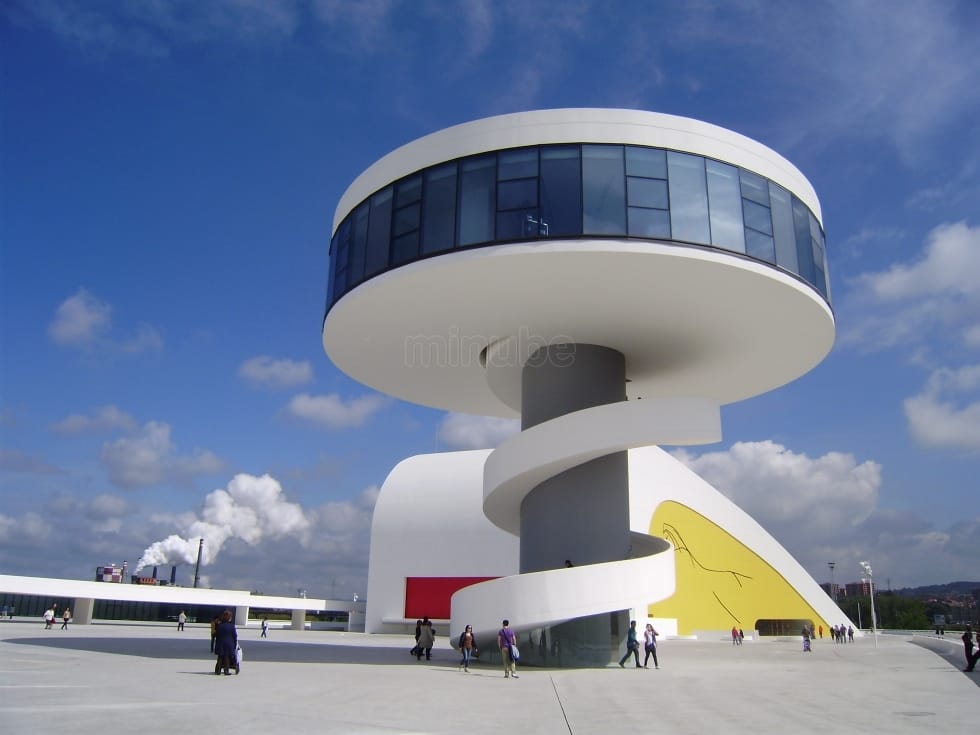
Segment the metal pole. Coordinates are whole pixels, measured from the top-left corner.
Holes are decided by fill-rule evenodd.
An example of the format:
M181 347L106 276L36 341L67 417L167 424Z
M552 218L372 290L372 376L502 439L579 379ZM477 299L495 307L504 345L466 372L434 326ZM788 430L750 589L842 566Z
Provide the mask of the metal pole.
M836 602L837 598L835 586L834 581L834 570L837 563L832 561L827 563L830 570L831 580L830 587L830 591L832 599Z
M869 594L871 607L872 627L875 645L876 649L878 646L876 616L874 601L874 588L872 567L869 561L861 561L860 565L868 576L869 585L870 585Z

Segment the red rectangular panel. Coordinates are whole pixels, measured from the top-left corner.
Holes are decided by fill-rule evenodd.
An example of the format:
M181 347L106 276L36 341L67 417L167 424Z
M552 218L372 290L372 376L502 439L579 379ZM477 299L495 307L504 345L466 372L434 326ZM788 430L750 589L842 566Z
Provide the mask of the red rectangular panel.
M452 594L458 590L473 584L489 580L496 577L406 577L405 607L405 617L419 619L427 616L434 619L448 619L450 615L450 602Z

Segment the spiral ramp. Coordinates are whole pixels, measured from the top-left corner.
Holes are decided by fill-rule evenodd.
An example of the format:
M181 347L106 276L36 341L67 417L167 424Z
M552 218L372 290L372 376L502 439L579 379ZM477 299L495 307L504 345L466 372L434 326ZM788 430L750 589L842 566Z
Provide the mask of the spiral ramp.
M538 484L575 466L612 453L657 443L705 443L720 440L720 413L717 403L700 399L661 399L607 404L572 412L529 428L502 444L488 456L484 468L484 514L499 528L519 536L521 502ZM477 641L494 641L503 619L508 619L523 640L534 631L594 615L637 609L671 597L675 591L675 550L668 540L631 530L630 551L627 559L507 576L463 588L452 595L451 640L455 643L466 624L472 625Z

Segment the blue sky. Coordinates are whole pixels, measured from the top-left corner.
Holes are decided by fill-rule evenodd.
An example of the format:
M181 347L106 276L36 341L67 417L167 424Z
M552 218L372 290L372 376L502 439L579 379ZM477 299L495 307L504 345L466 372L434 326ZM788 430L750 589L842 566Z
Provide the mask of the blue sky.
M0 573L89 578L97 565L152 558L184 560L206 534L208 584L325 597L365 592L371 509L385 475L401 458L422 452L491 446L514 429L505 421L447 414L376 395L334 368L320 346L328 247L335 205L350 182L373 161L405 142L450 125L494 114L553 107L627 107L696 117L750 136L790 158L811 181L822 202L838 331L834 350L820 366L791 385L722 410L724 442L676 453L769 529L819 581L859 579L859 560L872 559L880 587L980 579L980 32L980 5L973 2L686 2L302 0L126 1L10 0L0 7ZM194 566L182 562L178 578L189 585Z

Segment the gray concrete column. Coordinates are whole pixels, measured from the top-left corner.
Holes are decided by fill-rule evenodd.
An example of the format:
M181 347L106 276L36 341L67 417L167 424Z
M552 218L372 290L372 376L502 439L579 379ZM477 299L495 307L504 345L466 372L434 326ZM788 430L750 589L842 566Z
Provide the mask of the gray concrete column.
M72 610L72 624L91 624L93 619L94 605L94 599L82 598L76 598Z
M520 571L525 573L561 567L567 558L577 565L626 559L629 553L629 498L627 452L622 451L582 464L542 482L527 495L521 506ZM625 359L621 352L605 347L585 344L560 344L541 348L531 355L522 372L522 430L576 410L626 400Z
M291 627L292 630L304 630L305 626L306 610L292 610Z
M235 611L235 625L239 627L244 627L247 625L250 606L236 606Z

